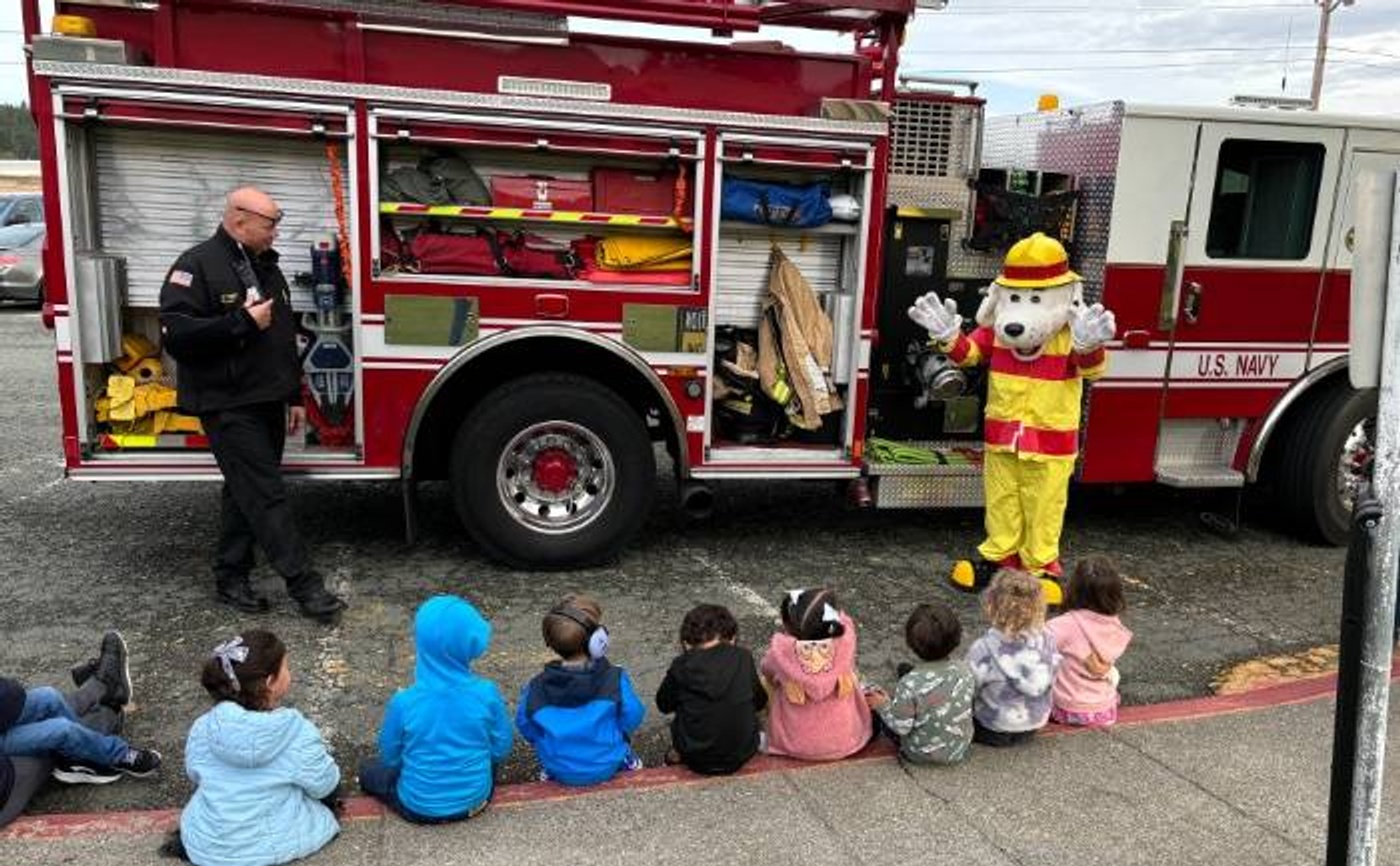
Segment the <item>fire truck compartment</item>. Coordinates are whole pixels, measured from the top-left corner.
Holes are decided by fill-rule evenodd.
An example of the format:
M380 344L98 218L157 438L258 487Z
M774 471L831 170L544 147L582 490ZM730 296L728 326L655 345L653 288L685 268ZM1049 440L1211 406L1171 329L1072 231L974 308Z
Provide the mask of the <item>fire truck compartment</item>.
M544 124L521 118L376 113L373 118L377 203L381 221L374 252L378 275L389 281L488 284L545 280L559 287L624 289L663 286L689 290L698 284L699 272L692 236L700 215L697 188L704 178L699 130L630 128L579 122ZM596 255L599 240L639 237L670 238L681 253L651 264L644 260L623 268ZM427 251L429 241L461 247L464 257L446 260L413 253ZM510 244L525 243L538 256L522 268L510 255ZM472 261L468 249L473 240L496 252ZM636 203L635 210L611 210L606 205ZM646 192L634 195L626 186L630 182Z
M127 345L138 336L160 346L159 296L167 271L183 251L209 237L219 223L229 189L252 183L272 193L285 213L276 242L299 322L308 404L314 417L306 438L288 442L287 462L356 459L360 436L354 397L358 389L353 291L336 272L336 290L329 294L313 285L312 247L318 243L339 255L338 234L351 228L336 219L337 183L342 203L351 199L353 176L343 145L347 123L343 107L337 120L331 108L314 120L304 111L262 110L263 124L248 120L249 131L232 131L202 108L166 96L150 101L91 93L65 95L70 112L62 131L68 159L64 198L68 209L69 239L80 287L87 261L120 262L118 284L74 294L70 315L78 325L73 347L75 398L82 423L79 446L88 460L145 460L154 451L167 452L161 460L208 462L207 444L195 420L162 403L129 409L120 420L107 412L122 384L111 377L140 373L134 384L174 387L177 362L162 352L134 371L118 369L112 345ZM238 116L236 106L218 109Z
M715 356L708 398L712 402L706 438L706 462L721 464L850 466L855 414L849 409L857 375L860 332L855 320L865 288L862 277L866 270L872 152L865 144L836 144L829 142L777 141L757 137L723 136L715 188L717 194L728 177L798 186L821 185L832 196L850 196L859 206L857 221L833 219L821 225L802 228L730 220L718 220L711 240L714 276L710 316L716 330L742 341L754 338L763 318L771 270L779 250L801 272L833 327L834 340L829 378L844 409L825 414L818 429L803 429L784 420L762 394L756 397L754 410L774 413L772 424L753 423L715 388L724 358ZM712 352L722 349L712 337Z

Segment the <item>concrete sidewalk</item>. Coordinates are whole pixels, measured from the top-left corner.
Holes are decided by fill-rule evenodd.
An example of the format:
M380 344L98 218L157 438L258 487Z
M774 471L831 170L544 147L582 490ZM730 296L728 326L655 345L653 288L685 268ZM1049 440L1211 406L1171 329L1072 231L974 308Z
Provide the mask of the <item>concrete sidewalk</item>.
M1317 864L1323 859L1334 704L1317 684L1239 699L1208 699L1163 707L1128 708L1123 725L1108 732L1049 732L1028 746L1005 751L976 747L968 762L955 768L905 768L884 747L833 765L801 765L762 757L740 778L702 780L671 768L646 769L604 790L575 794L548 784L503 787L492 809L476 820L442 827L418 828L384 815L370 801L356 801L340 838L312 860L319 866L420 864L542 864L793 864L816 866L857 863L1067 864ZM174 811L22 820L0 835L0 862L7 865L169 863L154 854ZM1400 865L1400 808L1388 797L1383 810L1380 863ZM1389 753L1386 779L1400 772L1400 757Z

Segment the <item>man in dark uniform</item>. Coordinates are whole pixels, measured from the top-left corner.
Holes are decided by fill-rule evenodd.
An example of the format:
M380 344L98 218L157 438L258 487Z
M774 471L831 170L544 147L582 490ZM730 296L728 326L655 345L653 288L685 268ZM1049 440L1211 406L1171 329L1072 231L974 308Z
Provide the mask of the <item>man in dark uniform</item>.
M198 415L224 478L220 537L214 565L217 600L250 614L268 610L268 600L253 589L249 576L254 563L253 543L261 547L270 565L285 579L288 591L304 616L331 623L347 605L326 589L322 577L310 567L307 552L295 526L280 470L286 433L299 434L306 419L301 402L301 374L289 290L272 246L283 214L271 196L250 186L229 193L221 224L214 236L182 254L168 273L159 298L164 350L178 362L177 388L181 409Z

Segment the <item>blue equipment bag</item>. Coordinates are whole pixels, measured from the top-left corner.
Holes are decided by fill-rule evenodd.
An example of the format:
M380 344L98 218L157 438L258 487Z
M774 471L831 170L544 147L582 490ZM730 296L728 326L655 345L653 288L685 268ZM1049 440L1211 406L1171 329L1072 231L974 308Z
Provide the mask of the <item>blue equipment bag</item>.
M755 181L738 178L725 178L722 187L722 218L767 225L805 228L823 225L832 219L832 210L829 203L829 187L825 184L793 185Z

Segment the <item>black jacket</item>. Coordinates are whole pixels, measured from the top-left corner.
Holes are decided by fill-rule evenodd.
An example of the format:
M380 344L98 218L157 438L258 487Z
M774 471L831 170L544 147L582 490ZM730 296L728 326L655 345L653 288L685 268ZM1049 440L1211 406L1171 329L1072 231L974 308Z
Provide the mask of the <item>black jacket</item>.
M735 772L757 752L759 740L757 712L767 705L767 694L758 677L752 655L747 649L731 644L722 643L710 648L689 650L674 659L656 695L656 704L661 713L676 713L672 723L672 743L687 766L700 774L726 774Z
M160 317L165 351L178 362L177 387L180 408L196 415L264 402L300 403L301 372L296 343L296 327L287 283L277 264L278 254L272 250L250 255L220 226L214 236L181 254L167 275L160 294ZM247 296L247 275L255 279L262 296L275 299L271 327L261 331L243 305Z

